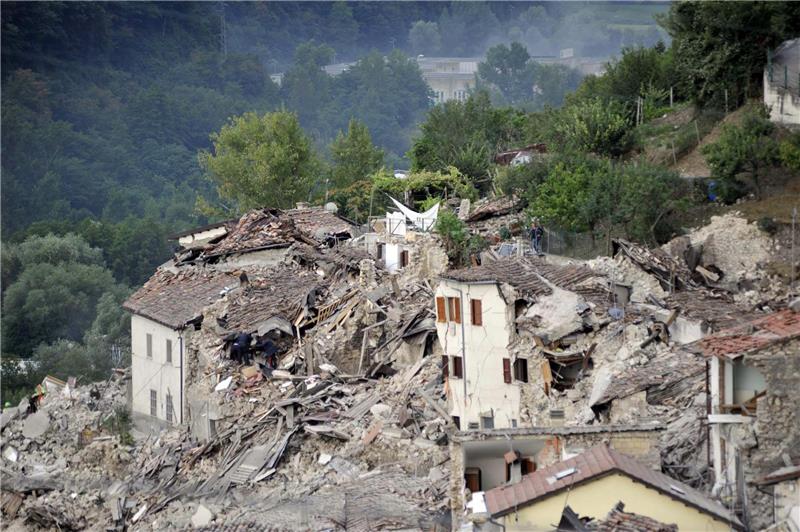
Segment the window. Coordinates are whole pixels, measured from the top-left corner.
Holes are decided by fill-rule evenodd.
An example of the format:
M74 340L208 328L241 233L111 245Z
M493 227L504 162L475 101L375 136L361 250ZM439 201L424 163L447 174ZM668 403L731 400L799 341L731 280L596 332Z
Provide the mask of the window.
M476 430L480 428L479 423L475 422L470 422L468 425L468 429L471 430Z
M463 361L462 357L458 357L454 356L453 359L453 378L463 378Z
M167 421L171 423L174 422L174 414L172 398L171 394L166 394L166 417Z
M436 297L437 321L442 323L447 321L447 318L445 306L445 297Z
M452 416L452 419L456 427L460 430L461 430L460 416Z
M166 362L168 363L172 363L172 343L171 339L167 339L166 342Z
M512 383L511 363L509 358L503 358L503 372L504 382L508 384Z
M408 250L402 250L400 254L400 267L402 268L408 266L409 262L409 254Z
M483 429L493 429L494 427L494 423L493 416L482 416L481 419L481 424Z
M517 358L514 362L514 378L515 380L527 383L528 381L528 367L527 360L523 358Z
M152 334L148 333L146 335L146 354L147 358L152 358L153 356L152 343Z
M377 243L377 258L379 259L383 259L384 257L384 252L385 244L381 243Z
M481 300L475 299L470 299L471 319L472 325L478 326L482 326L482 304Z
M446 379L449 375L449 361L448 356L444 355L446 356L442 356L442 370L443 378L445 378Z
M150 415L157 418L157 391L152 389L150 391Z
M460 303L461 305L460 298L456 297L448 297L449 316L449 320L461 324Z

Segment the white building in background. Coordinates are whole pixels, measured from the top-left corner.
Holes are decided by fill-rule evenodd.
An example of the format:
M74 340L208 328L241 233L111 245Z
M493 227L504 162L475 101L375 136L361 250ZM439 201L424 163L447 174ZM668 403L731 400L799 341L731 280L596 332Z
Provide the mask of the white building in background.
M483 58L464 58L426 57L421 55L416 58L423 78L433 91L435 104L453 100L464 101L468 98L470 91L475 88L478 65Z
M763 76L764 82L764 102L770 109L770 121L789 126L800 126L800 37L783 42L772 54L765 68Z

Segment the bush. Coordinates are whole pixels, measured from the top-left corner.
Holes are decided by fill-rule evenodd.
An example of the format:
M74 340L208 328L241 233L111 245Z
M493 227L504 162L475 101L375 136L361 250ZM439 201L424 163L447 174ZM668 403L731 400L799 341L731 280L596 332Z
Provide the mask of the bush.
M773 218L764 216L758 220L758 227L763 231L772 236L776 234L779 228L778 224Z

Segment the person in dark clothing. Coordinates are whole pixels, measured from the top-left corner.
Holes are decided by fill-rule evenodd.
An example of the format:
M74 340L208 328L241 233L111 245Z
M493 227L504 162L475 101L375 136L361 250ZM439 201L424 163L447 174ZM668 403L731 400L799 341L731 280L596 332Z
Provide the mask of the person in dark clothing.
M529 236L531 240L531 246L537 254L541 254L541 241L543 237L543 228L539 225L538 221L534 219L531 225L529 232Z
M262 354L266 360L267 366L273 369L277 369L277 353L278 349L272 341L266 337L262 337L256 344L255 348L257 352Z
M242 332L237 335L232 345L231 352L231 358L238 363L250 364L251 360L250 345L252 341L252 337L250 334Z

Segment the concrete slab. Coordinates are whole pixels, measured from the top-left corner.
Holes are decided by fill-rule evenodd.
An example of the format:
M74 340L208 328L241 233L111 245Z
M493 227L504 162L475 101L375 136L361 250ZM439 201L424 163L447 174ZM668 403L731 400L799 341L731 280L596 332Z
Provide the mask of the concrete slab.
M19 412L18 407L10 407L3 410L2 414L0 414L0 431L11 421L16 418Z
M48 431L50 427L50 416L45 412L39 411L27 417L25 421L22 432L24 437L31 439L40 437Z
M206 526L210 524L214 517L214 514L209 509L202 505L199 505L194 515L192 516L191 521L193 527L198 528Z

